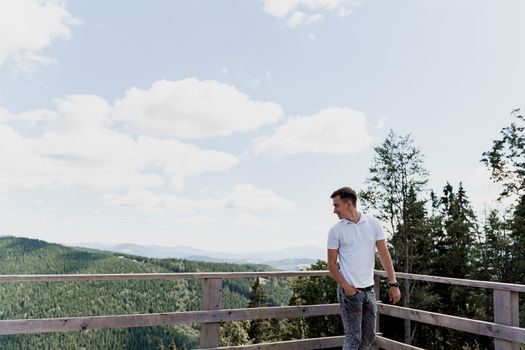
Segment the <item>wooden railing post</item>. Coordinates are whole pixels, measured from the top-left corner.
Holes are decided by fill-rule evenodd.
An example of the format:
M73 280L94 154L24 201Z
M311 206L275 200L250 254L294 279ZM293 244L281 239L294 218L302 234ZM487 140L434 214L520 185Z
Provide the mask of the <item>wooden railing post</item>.
M381 276L377 275L374 275L374 294L375 292L377 302L380 303L380 299L381 295L380 294L380 290ZM376 334L380 334L381 333L380 328L380 315L378 311L376 314ZM376 347L372 349L379 349L378 345L373 345Z
M375 275L374 278L374 291L376 298L376 299L379 303L380 299L380 291L381 276L377 275ZM379 325L379 313L377 313L376 316L376 331L379 332L380 332Z
M222 279L218 278L208 278L203 280L203 289L202 310L216 310L220 308L221 297L222 293ZM201 325L200 344L200 348L219 347L220 324L218 321L213 323L204 323Z
M519 293L494 289L493 294L494 323L519 327ZM494 338L495 350L520 350L520 343Z

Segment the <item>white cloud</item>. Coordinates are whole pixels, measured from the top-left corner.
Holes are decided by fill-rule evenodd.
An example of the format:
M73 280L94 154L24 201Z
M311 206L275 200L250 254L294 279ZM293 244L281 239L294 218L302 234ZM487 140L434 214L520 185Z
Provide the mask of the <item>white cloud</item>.
M42 109L32 110L21 113L17 115L10 113L7 109L0 107L0 122L5 122L10 120L15 121L22 121L27 122L31 125L34 125L41 121L48 121L57 118L59 114L57 112L46 109Z
M381 117L374 126L374 129L382 130L385 129L387 117Z
M15 67L15 71L20 71L26 73L34 73L38 67L43 66L48 66L52 64L56 64L57 60L47 57L35 54L31 52L21 52L13 55L12 60Z
M232 219L231 224L242 228L256 229L260 229L262 228L267 229L273 232L278 231L282 231L282 228L280 224L274 221L266 221L262 220L257 216L253 214L241 214L236 216Z
M146 137L139 137L138 144L145 162L147 162L151 165L160 166L165 174L169 175L171 179L171 185L173 189L178 190L182 188L184 178L202 173L213 171L223 171L227 170L238 163L238 158L228 153L212 150L203 150L194 145L183 143L177 140L162 140Z
M250 184L236 185L230 192L219 192L215 196L198 200L180 197L179 196L156 193L149 191L141 191L124 194L108 194L103 196L104 204L108 206L125 207L131 207L141 211L153 212L170 211L182 213L188 213L201 212L205 210L209 211L226 210L234 209L246 212L271 211L286 211L295 209L296 204L280 196L270 189L262 189Z
M322 12L332 14L341 17L348 15L351 11L352 7L357 5L357 2L352 0L263 0L264 6L264 11L270 15L284 19L287 27L292 28L302 24L310 24L319 20L324 16Z
M113 127L111 116L112 107L99 96L85 95L71 95L57 102L56 111L39 110L14 116L4 109L0 110L0 118L8 120L12 118L29 121L40 120L46 115L45 132L39 138L24 137L9 125L0 123L0 185L4 190L57 188L87 189L97 191L138 191L161 187L167 183L175 190L181 189L185 178L205 172L226 170L238 163L238 159L234 155L213 150L204 150L194 145L184 143L177 140L161 140L149 137L130 135Z
M148 191L138 191L125 194L107 194L102 197L103 201L106 206L135 208L140 211L149 212L157 212L167 210L183 213L192 213L196 205L195 201L178 197L174 195L169 195L159 194Z
M57 38L66 39L71 37L70 25L81 23L67 11L64 1L56 0L1 0L0 5L0 65L11 59L19 70L33 71L37 65L46 65L54 62L53 59L38 55L39 51L48 46Z
M3 107L0 107L0 123L6 122L7 121L13 117L13 113L12 115L6 108Z
M192 216L178 219L174 219L173 222L176 223L183 224L191 226L198 226L196 227L202 228L206 226L212 226L218 223L219 221L214 218L207 216L202 215L198 215L196 216Z
M223 195L223 197L219 199L219 203L226 208L245 209L256 211L263 210L291 210L295 209L295 204L292 202L278 195L272 189L264 189L258 188L250 184L243 184L234 187L232 191Z
M142 90L135 87L127 91L124 98L117 101L115 105L115 112L118 118L127 123L131 129L145 135L157 137L175 137L181 139L187 139L229 135L235 132L253 130L263 125L277 122L283 113L282 108L275 103L253 100L232 86L215 81L205 80L201 81L194 78L177 81L156 81L149 90Z
M292 118L276 130L271 137L261 137L254 140L254 150L256 154L265 154L276 157L305 153L338 154L351 154L367 148L372 143L372 138L367 131L365 114L347 108L340 108L335 107L322 110L311 116Z
M296 11L288 18L285 25L290 28L294 28L302 24L310 24L316 22L320 20L325 16L321 15L323 14L317 13L311 15L305 14L306 13L300 11Z
M47 109L36 109L38 110L33 110L21 113L13 117L14 120L19 120L23 121L28 122L33 125L41 121L46 121L54 119L58 117L58 113Z

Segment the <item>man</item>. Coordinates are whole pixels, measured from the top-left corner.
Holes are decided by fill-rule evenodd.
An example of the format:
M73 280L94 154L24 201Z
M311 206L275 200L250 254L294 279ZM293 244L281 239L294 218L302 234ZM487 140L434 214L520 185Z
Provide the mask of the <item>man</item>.
M374 291L374 280L375 248L377 248L382 266L386 272L390 283L389 293L390 299L394 304L399 302L401 296L391 258L386 244L384 232L378 219L362 213L357 210L357 196L355 191L348 187L344 187L335 191L331 196L333 203L333 211L338 217L340 221L330 229L328 237L328 267L331 275L338 284L338 297L341 307L341 314L345 332L345 338L343 350L367 349L374 341L377 306ZM336 266L338 257L340 269Z

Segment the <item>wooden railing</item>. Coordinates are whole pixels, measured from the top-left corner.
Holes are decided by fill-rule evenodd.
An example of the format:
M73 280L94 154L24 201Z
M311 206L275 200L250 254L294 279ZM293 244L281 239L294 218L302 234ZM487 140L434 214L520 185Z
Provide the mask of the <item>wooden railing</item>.
M223 279L238 278L328 276L328 271L302 271L284 272L271 272L190 273L116 274L31 275L0 275L0 283L21 282L86 281L168 280L187 279L203 279L203 298L201 311L174 312L145 314L39 319L0 320L0 335L120 328L170 325L184 323L202 323L201 331L200 346L207 349L226 349L219 347L219 324L226 321L302 317L339 314L339 304L310 305L233 309L220 309ZM378 303L378 314L387 315L485 336L494 337L495 350L519 350L521 343L525 343L525 329L519 327L519 293L525 293L525 285L481 281L411 274L397 273L398 278L488 289L493 291L494 321L489 322L442 314L397 306ZM343 342L343 336L321 338L229 347L228 349L317 349L341 346ZM376 340L376 346L383 349L416 349L418 348L378 336ZM379 279L386 276L385 272L376 270L376 295L379 295Z

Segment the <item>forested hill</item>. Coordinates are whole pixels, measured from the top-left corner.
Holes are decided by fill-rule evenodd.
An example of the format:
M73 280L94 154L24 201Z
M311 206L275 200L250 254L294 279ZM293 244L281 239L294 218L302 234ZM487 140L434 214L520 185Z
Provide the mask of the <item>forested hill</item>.
M196 280L168 281L90 282L0 283L0 319L19 319L65 317L96 315L129 314L200 310L201 294L201 282ZM155 259L88 249L67 247L38 240L0 236L0 274L60 274L91 273L141 273L164 272L257 271L272 270L269 266L259 265L200 262L176 259ZM36 335L0 336L0 349L6 349L156 349L161 339L165 345L175 340L178 348L192 348L197 346L199 325L182 325L176 326L94 331L78 333L53 333ZM253 279L224 280L222 304L226 308L247 307ZM275 279L266 284L270 304L279 305L287 304L291 293L283 281Z

